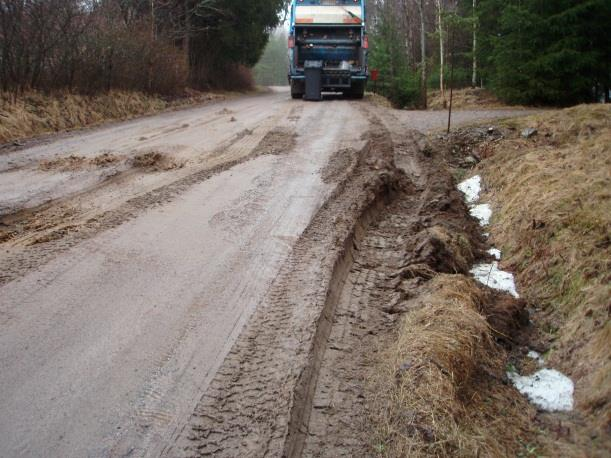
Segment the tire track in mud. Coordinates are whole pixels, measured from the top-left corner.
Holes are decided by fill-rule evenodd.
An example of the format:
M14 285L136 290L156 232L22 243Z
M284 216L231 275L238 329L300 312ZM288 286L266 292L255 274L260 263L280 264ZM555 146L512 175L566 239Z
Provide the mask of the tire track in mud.
M401 305L422 283L431 269L421 255L431 243L427 237L429 228L440 225L470 237L478 231L477 225L469 219L460 195L454 190L452 178L440 162L429 158L423 136L417 132L407 132L391 141L391 134L377 117L369 111L372 127L368 144L353 161L335 154L324 172L333 178L347 163L349 168L335 192L319 212L297 243L264 302L258 309L225 360L187 425L179 432L174 443L164 450L163 456L278 456L375 456L366 422L368 412L367 369L373 366L381 336L388 335L402 311Z
M193 186L236 166L262 155L289 152L295 145L294 129L301 116L301 110L296 110L294 106L289 112L288 108L277 113L252 131L242 131L237 134L223 146L219 147L205 166L199 166L197 170L172 182L127 200L117 207L102 213L80 214L77 220L65 220L66 215L72 215L68 199L63 199L56 204L45 204L40 211L32 210L23 212L25 221L14 215L5 215L5 219L10 220L12 225L25 227L34 221L34 230L17 237L6 239L5 253L0 253L0 286L18 278L48 262L59 254L99 233L116 227L150 209L170 202ZM44 223L42 231L36 231L36 221L46 217L51 220ZM83 198L82 193L77 196Z
M391 305L397 301L397 294L394 288L394 282L410 250L409 236L423 228L418 213L419 202L418 193L401 193L381 211L376 222L372 224L363 236L354 255L353 261L339 296L328 339L321 355L322 362L313 396L312 407L308 423L302 428L303 448L290 456L324 457L335 457L370 456L374 454L368 441L368 429L365 423L368 414L366 385L368 369L373 366L381 335L391 329L396 317Z
M392 167L392 145L387 131L374 118L369 141L352 167L302 235L281 270L266 299L258 308L203 396L190 420L176 435L176 440L163 451L163 456L296 456L303 445L303 426L307 424L322 351L328 335L336 301L351 262L355 239L403 183L402 174Z
M478 250L479 228L467 215L467 210L441 157L431 157L426 138L416 131L405 132L399 136L393 128L395 165L407 174L413 186L408 189L404 187L379 214L377 219L364 234L354 253L354 259L339 296L328 339L320 357L322 362L312 396L312 406L308 423L302 425L300 432L304 446L288 456L325 457L375 456L380 454L372 442L372 430L369 421L372 409L370 403L375 397L368 382L368 373L377 365L378 353L391 336L400 317L406 312L406 300L420 295L419 287L437 272L466 273L471 262L459 265L435 238L436 230L445 231L457 240L462 236L468 245Z

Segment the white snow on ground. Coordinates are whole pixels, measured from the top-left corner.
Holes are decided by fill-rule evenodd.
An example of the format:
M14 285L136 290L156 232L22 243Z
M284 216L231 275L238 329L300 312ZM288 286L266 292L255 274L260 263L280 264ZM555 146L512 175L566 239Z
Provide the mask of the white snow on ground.
M508 377L517 389L529 399L534 404L540 408L547 411L570 411L573 407L573 399L574 385L571 379L556 370L550 369L542 369L530 376L521 376L514 372L508 372Z
M501 251L495 248L492 248L487 251L487 252L497 260L500 260L502 255Z
M482 226L486 226L489 224L492 213L490 205L486 204L474 205L474 203L478 201L481 190L481 176L476 175L460 183L457 187L464 195L465 201L470 207L470 213L473 217L477 218Z
M489 204L482 204L471 207L470 212L471 215L479 220L481 226L485 226L489 225L492 214L492 210Z
M541 354L533 350L530 350L527 355L527 357L532 358L530 359L536 360L539 365L543 365L544 364L544 360Z
M519 298L516 288L513 274L503 271L498 268L498 262L495 261L490 264L478 264L473 267L470 272L477 281L491 288L498 290L507 292L516 298Z
M573 407L573 399L574 385L570 378L555 370L544 368L530 376L522 376L514 372L506 373L514 386L534 404L543 410L552 411L570 411ZM477 281L491 288L509 293L516 298L520 297L517 292L513 274L499 269L498 265L502 255L501 251L495 248L491 248L487 252L497 260L489 264L476 264L470 272ZM481 226L488 226L492 215L492 210L489 204L474 205L478 201L481 190L481 177L477 175L460 183L457 187L464 194L465 200L470 208L470 214L479 220ZM527 356L537 362L541 367L544 363L544 359L538 352L531 350ZM485 232L483 235L488 238L490 234Z
M458 190L462 192L465 196L465 200L468 204L472 204L478 200L481 189L481 176L477 175L462 182L457 186Z

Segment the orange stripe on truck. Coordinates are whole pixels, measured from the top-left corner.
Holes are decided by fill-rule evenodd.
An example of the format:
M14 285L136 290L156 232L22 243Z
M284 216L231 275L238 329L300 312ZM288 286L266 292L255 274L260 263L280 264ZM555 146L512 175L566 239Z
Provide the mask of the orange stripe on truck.
M298 18L297 20L296 18L296 23L313 23L314 21L314 19L312 18Z

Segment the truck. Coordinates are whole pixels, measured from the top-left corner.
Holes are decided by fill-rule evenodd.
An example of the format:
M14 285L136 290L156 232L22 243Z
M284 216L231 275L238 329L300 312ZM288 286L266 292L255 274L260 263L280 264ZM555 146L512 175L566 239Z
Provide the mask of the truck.
M369 74L367 64L368 42L366 27L365 0L291 0L290 23L288 43L289 53L289 69L288 76L292 98L299 99L321 100L323 92L343 93L346 97L359 99L363 98Z

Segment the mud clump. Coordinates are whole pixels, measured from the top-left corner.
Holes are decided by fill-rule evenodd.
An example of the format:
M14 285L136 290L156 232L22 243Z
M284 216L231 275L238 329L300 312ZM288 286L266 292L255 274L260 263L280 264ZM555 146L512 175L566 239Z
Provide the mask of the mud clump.
M144 169L152 172L167 171L184 167L184 164L178 162L174 159L162 153L154 151L142 153L135 156L132 160L131 165L135 168Z
M0 243L4 243L14 238L17 234L16 232L7 228L0 226Z
M350 169L356 165L356 152L352 149L341 149L333 153L329 161L321 171L321 177L324 183L330 183L338 180L342 177L349 173Z
M519 454L522 444L531 441L535 434L530 423L536 411L507 384L504 370L508 357L506 350L514 347L529 321L524 302L480 286L467 275L474 262L483 256L486 248L479 225L471 219L462 196L456 189L452 174L453 156L433 143L425 148L414 138L406 140L401 163L414 170L418 185L416 197L406 199L394 218L405 218L402 247L396 250L395 256L402 254L402 266L389 277L388 287L394 290L380 309L395 323L392 332L382 334L376 344L382 349L372 370L366 394L372 423L375 427L374 450L384 449L384 456L503 456ZM513 419L509 423L501 421L506 415ZM480 135L489 137L487 130Z
M492 290L488 290L487 295L480 304L479 309L480 313L486 318L494 335L498 342L502 343L509 348L515 344L524 344L527 339L527 327L529 324L529 314L526 307L526 301L522 299L516 299L509 295L497 292Z
M226 115L232 115L236 113L234 111L227 108L224 108L216 112L216 114L221 116Z
M39 169L43 171L74 171L82 169L88 164L86 158L82 156L70 155L70 156L49 160L45 160L40 162Z
M472 168L482 160L494 155L495 147L502 140L515 134L510 129L492 126L487 127L476 127L456 129L449 134L438 135L433 141L434 147L453 167L466 168Z
M259 143L252 154L255 157L261 155L276 155L286 153L290 151L295 147L296 141L296 134L288 129L284 129L276 128L267 133Z
M98 156L97 156L91 160L91 163L97 167L107 167L115 164L121 161L119 157L111 153L104 153Z
M444 273L461 273L466 274L469 270L474 260L474 255L468 238L465 233L457 232L451 232L440 224L420 231L410 242L410 246L415 247L408 254L407 262L408 266L423 264L427 266L434 271Z
M87 158L83 156L71 155L54 159L40 161L38 168L42 171L55 171L66 172L108 167L116 164L120 161L120 157L108 152L107 152L92 158Z

